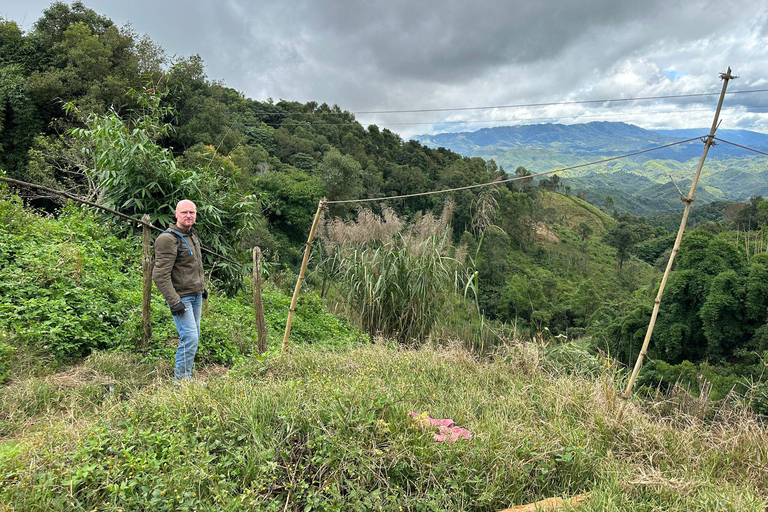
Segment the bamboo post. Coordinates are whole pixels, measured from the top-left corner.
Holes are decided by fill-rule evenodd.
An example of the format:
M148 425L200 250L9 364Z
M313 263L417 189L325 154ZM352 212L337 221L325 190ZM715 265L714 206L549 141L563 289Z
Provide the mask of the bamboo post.
M719 75L723 82L721 93L710 132L706 139L705 146L692 183L688 196L680 198L686 203L679 230L654 303L654 307L641 350L624 393L621 397L622 401L617 416L617 421L621 420L625 408L637 376L642 366L659 311L662 295L676 255L679 249L693 200L696 187L709 149L713 143L715 133L718 126L719 117L729 79L734 79L729 66L726 73Z
M298 278L292 299L289 310L281 351L282 354L287 350L293 315L297 302L300 289L303 282L307 264L308 262L312 243L321 213L325 206L326 202L326 197L319 202L317 211L315 216L313 222L305 249L303 259Z
M142 349L148 346L152 336L151 319L151 303L152 269L151 242L150 217L147 213L142 216L142 262L143 284L142 307L142 324L143 328L142 339Z
M261 264L261 251L258 246L253 248L253 292L254 310L257 327L257 347L259 354L263 354L267 348L267 337L268 333L265 321L263 306L262 295Z

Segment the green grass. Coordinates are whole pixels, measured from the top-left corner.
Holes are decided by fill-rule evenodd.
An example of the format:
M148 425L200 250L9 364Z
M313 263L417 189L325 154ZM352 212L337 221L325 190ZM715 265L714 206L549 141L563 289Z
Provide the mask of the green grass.
M251 360L220 376L213 371L191 385L176 387L127 355L95 353L67 379L62 376L6 386L0 395L0 416L27 402L40 404L23 423L8 429L0 442L0 502L9 510L476 510L491 511L555 496L590 495L579 511L763 510L768 504L768 437L763 424L736 401L714 403L679 393L630 405L621 424L614 422L617 394L612 367L574 347L520 344L498 351L493 357L479 360L460 348L405 350L384 343L335 348L296 348L285 356ZM473 439L441 444L409 418L410 412L451 419L472 433ZM107 380L120 390L103 391Z
M541 197L542 207L546 209L552 209L557 212L558 220L557 224L566 227L572 231L576 231L580 223L584 222L594 229L591 237L597 239L603 236L616 225L616 221L603 211L591 204L572 195L568 196L559 193L545 192L540 191Z

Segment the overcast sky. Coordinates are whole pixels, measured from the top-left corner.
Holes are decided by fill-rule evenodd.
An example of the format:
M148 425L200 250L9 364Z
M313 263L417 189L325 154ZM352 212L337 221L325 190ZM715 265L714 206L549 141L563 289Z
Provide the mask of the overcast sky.
M201 55L208 75L254 99L327 102L355 113L359 122L387 127L407 138L415 134L448 131L472 131L497 125L557 122L623 121L647 128L710 128L718 96L696 98L484 109L466 108L720 92L722 83L718 75L730 66L738 79L731 82L727 90L744 92L726 96L721 128L754 130L768 133L768 92L746 92L768 88L768 0L584 0L442 0L335 1L307 0L87 0L84 4L121 25L129 21L140 35L146 33L172 56ZM0 16L13 20L28 32L50 2L37 0L0 0ZM379 110L465 109L406 113L365 113Z

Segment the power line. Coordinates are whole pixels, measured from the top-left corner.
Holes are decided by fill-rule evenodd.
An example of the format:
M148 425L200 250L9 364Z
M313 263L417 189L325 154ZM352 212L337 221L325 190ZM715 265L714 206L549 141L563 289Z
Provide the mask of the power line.
M357 199L349 200L330 200L324 202L327 204L344 204L353 203L376 202L439 194L490 186L547 175L593 165L630 157L690 142L702 139L699 137L692 138L655 147L601 160L591 162L529 175L467 186L441 190L378 198Z
M433 112L499 109L550 106L603 103L637 101L646 100L687 98L713 96L719 96L719 92L703 93L672 95L653 96L589 100L519 104L491 106L467 107L424 109L390 110L374 111L356 111L351 113L358 114L378 114L401 113L414 113ZM768 89L755 89L757 90L735 91L726 94L738 94L762 92L768 92Z
M715 140L728 144L753 152L768 156L768 152L761 151L750 147L732 142L716 137L714 137Z
M464 124L491 123L500 123L512 121L539 121L563 119L601 118L612 117L626 117L644 114L641 112L627 112L623 113L582 115L563 115L531 118L464 120L458 121L443 121L439 120L430 122L387 122L385 126L423 125ZM704 108L700 109L672 110L646 112L646 114L656 115L657 114L686 114L694 112L711 112L711 108ZM748 107L748 111L768 109L768 106L758 106L756 107ZM311 123L314 125L342 125L339 123ZM300 126L300 124L283 123L281 126ZM730 111L739 107L731 107L722 110Z
M578 100L557 102L525 103L505 105L443 108L363 111L319 112L323 114L339 115L358 114L416 113L458 111L501 109L569 105L641 101L663 99L677 99L716 96L721 93L714 92L710 93L697 93L673 95L643 96L624 98L615 98L588 100ZM318 112L279 112L256 111L251 113L255 115L275 115L282 116L305 115L314 115ZM768 89L754 89L750 90L730 91L725 94L744 94L768 92Z
M413 126L422 125L426 126L437 125L453 125L470 124L515 122L524 121L528 122L533 121L542 121L564 119L572 119L618 117L628 117L638 115L643 115L643 112L625 112L621 113L591 114L567 115L560 115L554 116L506 119L480 119L449 121L441 120L430 121L426 122L422 121L405 122L385 122L386 127L395 126ZM281 127L305 126L307 124L314 126L344 126L348 124L343 122L328 122L307 121L301 122L280 123ZM646 112L645 114L686 114L694 112L711 112L711 108L703 108L699 109L670 110ZM752 106L747 108L747 112L751 112L768 109L768 106ZM742 107L728 107L723 109L725 111L732 111ZM364 124L357 119L357 123ZM372 121L373 125L378 121Z

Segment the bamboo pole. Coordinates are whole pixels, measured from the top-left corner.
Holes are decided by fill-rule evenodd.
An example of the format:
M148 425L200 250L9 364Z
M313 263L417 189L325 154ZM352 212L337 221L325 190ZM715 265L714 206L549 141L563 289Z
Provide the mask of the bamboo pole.
M267 348L267 337L268 333L265 321L263 306L262 295L261 264L261 251L259 247L253 247L253 292L254 310L257 327L257 347L259 354L263 354Z
M281 353L285 353L288 347L288 342L291 328L292 320L298 298L299 292L304 279L306 268L309 258L312 243L319 220L322 210L325 208L326 198L324 198L319 202L317 211L315 216L313 222L305 249L302 263L294 292L290 306L282 345L281 349Z
M653 310L642 347L625 391L621 398L622 401L617 416L617 421L621 420L635 381L640 370L648 348L660 307L661 299L668 278L672 268L675 257L679 249L693 200L696 187L709 149L713 143L715 133L718 126L720 112L729 80L734 78L729 67L726 73L719 75L723 82L721 93L710 132L706 139L705 146L687 197L680 198L685 202L685 207L679 230L655 300Z
M146 348L149 344L152 336L151 319L151 304L152 270L151 239L150 216L145 213L142 218L142 271L143 275L142 316L142 324L143 328L142 341L142 348Z

